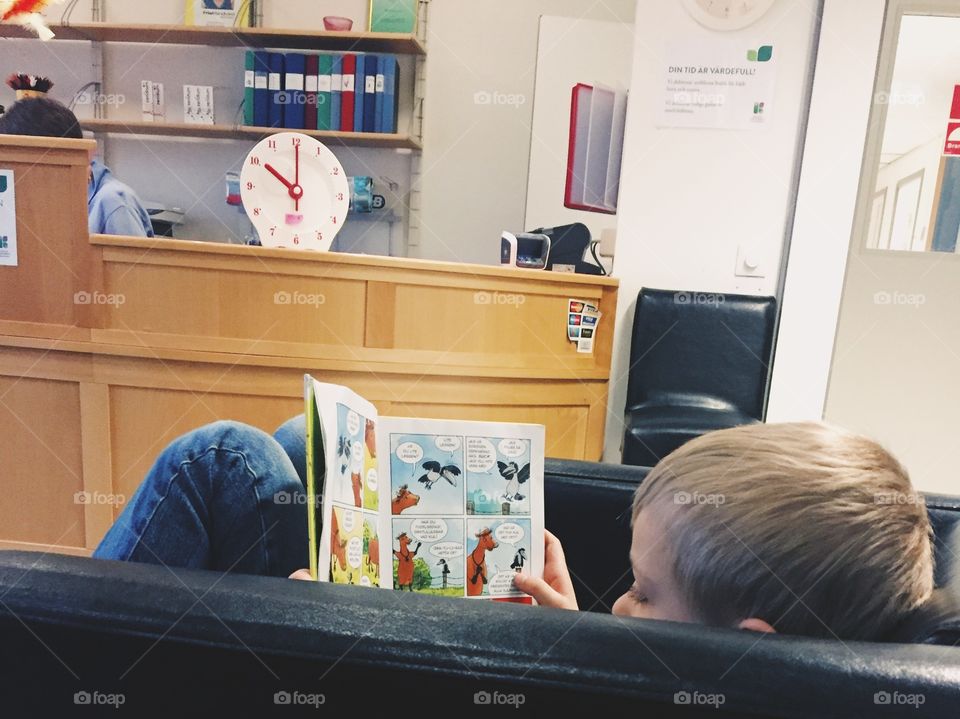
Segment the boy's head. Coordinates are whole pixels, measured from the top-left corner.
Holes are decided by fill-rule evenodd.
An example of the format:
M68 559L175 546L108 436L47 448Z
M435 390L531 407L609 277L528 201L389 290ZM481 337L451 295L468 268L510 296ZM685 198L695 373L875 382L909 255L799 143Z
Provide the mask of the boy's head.
M47 97L25 98L17 102L0 118L0 134L23 135L64 138L83 139L83 133L79 122L74 113L61 103Z
M934 586L931 530L926 510L899 461L872 440L815 422L752 425L713 432L691 441L661 460L636 491L633 509L633 539L630 555L636 584L613 606L618 614L844 639L879 639L928 598Z

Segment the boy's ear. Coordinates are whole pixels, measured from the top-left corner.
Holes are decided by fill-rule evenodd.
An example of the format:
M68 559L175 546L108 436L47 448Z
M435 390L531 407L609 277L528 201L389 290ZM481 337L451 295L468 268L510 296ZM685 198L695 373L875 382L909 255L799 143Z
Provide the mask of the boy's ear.
M776 633L776 630L768 623L762 619L754 617L752 617L740 621L737 628L750 631L768 633Z

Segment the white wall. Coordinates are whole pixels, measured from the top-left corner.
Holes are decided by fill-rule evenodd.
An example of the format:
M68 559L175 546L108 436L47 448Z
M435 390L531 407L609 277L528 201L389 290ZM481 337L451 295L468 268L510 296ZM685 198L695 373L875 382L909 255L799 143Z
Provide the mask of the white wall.
M634 0L606 0L594 4L575 0L435 0L431 3L428 48L426 133L422 181L422 226L418 248L411 248L411 255L431 259L495 264L499 262L499 238L504 229L524 229L539 18L545 14L578 18L633 23ZM515 98L512 104L477 104L477 92L482 101L496 94ZM578 36L573 31L565 41L576 44ZM556 119L565 127L569 121L569 115Z
M676 0L639 0L636 13L636 33L614 272L621 281L606 437L605 459L618 462L629 364L629 345L636 297L641 287L775 295L791 196L804 88L810 67L817 8L817 0L779 0L767 16L745 30L722 34L725 39L742 39L745 45L773 44L777 66L775 116L764 131L657 128L656 104L664 82L665 42L708 40L716 35L695 22ZM767 275L759 280L734 277L738 246L746 242L758 247Z
M886 200L880 236L881 246L887 246L892 225L897 193L897 185L901 181L923 169L922 186L918 206L913 238L915 245L925 246L928 235L932 233L931 211L933 207L941 156L945 140L945 132L941 133L897 159L880 168L877 177L876 192L886 191Z

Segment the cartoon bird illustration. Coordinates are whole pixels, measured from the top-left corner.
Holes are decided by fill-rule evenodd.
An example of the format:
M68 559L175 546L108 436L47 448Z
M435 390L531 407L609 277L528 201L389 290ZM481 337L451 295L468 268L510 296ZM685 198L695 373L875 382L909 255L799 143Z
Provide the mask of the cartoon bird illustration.
M519 494L520 485L525 484L529 478L530 465L528 463L521 467L515 462L505 463L499 460L497 463L500 474L507 482L506 488L503 496L508 502L524 500L524 495Z
M516 551L512 564L511 562L510 568L515 570L518 573L522 571L526 558L526 549L522 547Z
M431 460L422 464L423 468L428 471L417 480L424 485L426 489L430 490L433 486L441 477L446 480L449 484L455 487L457 486L457 479L461 474L460 468L455 465L449 465L441 466L439 462Z
M49 40L53 38L54 34L47 25L42 13L45 7L55 2L59 2L62 0L0 0L0 23L13 23L22 25L32 30L43 40Z
M351 460L352 448L351 440L341 435L338 439L337 454L340 461L340 471L341 475L346 472Z

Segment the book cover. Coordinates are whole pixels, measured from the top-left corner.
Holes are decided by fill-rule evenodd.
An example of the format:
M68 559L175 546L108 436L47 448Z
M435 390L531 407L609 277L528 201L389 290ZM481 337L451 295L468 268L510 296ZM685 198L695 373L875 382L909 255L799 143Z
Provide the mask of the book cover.
M376 87L378 68L378 57L371 55L367 56L364 70L365 74L364 83L364 107L363 120L361 131L371 133L376 131Z
M280 53L269 53L269 65L270 69L268 78L269 104L269 127L280 128L284 127L284 113L286 101L283 82L284 78L284 55Z
M251 0L185 0L184 24L190 26L248 27L251 25L252 5Z
M383 113L381 132L388 133L396 133L398 129L399 110L398 105L399 81L399 66L396 56L390 55L383 58L385 65L383 72L384 80Z
M304 129L317 129L318 125L319 85L319 57L316 55L307 55L305 65L305 98L304 121Z
M369 31L375 32L414 34L417 29L419 0L370 0L369 7Z
M249 126L254 125L255 95L255 86L256 70L255 53L251 50L247 50L245 54L244 95L243 107L244 109L244 125Z
M331 130L332 88L332 79L333 57L329 55L320 55L319 58L317 122L316 129L321 130Z
M352 54L345 54L342 59L342 68L341 117L339 130L345 132L353 132L355 119L355 102L356 94L355 89L356 55Z
M542 576L544 556L543 461L546 434L543 425L388 417L380 417L372 404L343 386L321 383L305 375L308 534L311 574L319 580L452 597L531 603L531 598L515 589L512 581L518 572Z
M359 53L356 57L355 84L355 95L354 118L353 127L349 129L354 132L363 132L365 104L364 105L365 72L365 68L367 60L367 56Z
M331 81L331 109L330 130L339 130L342 116L342 92L343 78L342 71L343 57L340 55L334 55L332 60Z
M252 125L260 127L268 127L270 120L270 106L271 102L269 88L270 60L270 53L265 51L254 51L254 100Z
M284 96L285 101L284 112L284 127L291 129L305 129L306 105L305 79L306 75L306 56L300 53L287 53L284 60L285 65Z

